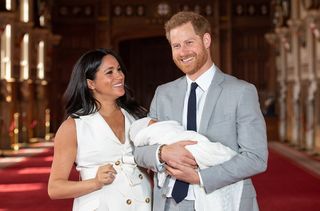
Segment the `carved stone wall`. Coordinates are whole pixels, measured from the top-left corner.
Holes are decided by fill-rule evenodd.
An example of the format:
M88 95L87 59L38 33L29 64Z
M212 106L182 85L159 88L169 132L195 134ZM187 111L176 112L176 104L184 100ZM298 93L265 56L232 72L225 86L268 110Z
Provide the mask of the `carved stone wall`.
M286 125L286 136L281 136L281 141L287 141L299 149L307 150L314 153L320 153L320 139L319 122L320 122L319 85L320 31L320 5L319 1L311 0L300 0L294 1L283 0L279 1L273 1L273 13L275 25L274 32L267 35L269 41L273 46L275 50L281 52L276 58L279 62L279 72L286 77L281 77L278 73L278 87L286 86L286 91L283 96L279 96L279 102L287 104L286 110L280 110L280 116L286 116L286 118L280 119L279 125Z

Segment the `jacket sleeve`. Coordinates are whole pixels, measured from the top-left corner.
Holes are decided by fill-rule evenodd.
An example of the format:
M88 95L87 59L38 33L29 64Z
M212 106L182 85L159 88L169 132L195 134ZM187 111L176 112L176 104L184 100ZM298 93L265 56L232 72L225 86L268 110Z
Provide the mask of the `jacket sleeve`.
M162 166L158 164L160 163L159 162L157 158L157 153L159 146L160 145L150 145L152 146L147 146L135 147L134 153L134 157L137 164L137 165L142 166L142 167L151 169L154 171L161 170ZM157 105L158 87L151 103L149 114L150 117L153 118L157 119Z
M264 119L261 112L256 89L252 84L243 88L236 110L236 134L237 132L236 140L239 147L239 151L238 154L228 161L223 163L200 171L201 176L206 192L210 193L220 188L233 183L250 177L257 174L265 171L267 167L267 163L268 153L267 146L266 127Z

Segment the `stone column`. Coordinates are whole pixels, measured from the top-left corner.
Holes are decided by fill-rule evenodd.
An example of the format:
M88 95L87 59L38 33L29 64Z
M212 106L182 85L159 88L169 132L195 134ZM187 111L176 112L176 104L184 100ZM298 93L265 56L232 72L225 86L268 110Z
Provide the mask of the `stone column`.
M300 110L301 104L301 88L300 73L299 75L300 69L300 54L299 43L298 34L301 23L298 19L292 19L287 22L290 28L290 30L291 42L293 58L292 57L293 67L293 72L290 76L289 74L287 79L293 83L291 88L293 89L292 104L293 102L293 111L292 113L293 117L292 132L291 136L292 138L291 143L296 146L299 144L300 134L301 120L300 122L301 116L301 108Z
M307 33L308 63L309 64L308 69L308 75L309 85L307 93L306 106L307 104L306 133L306 149L310 151L314 149L315 143L315 117L314 119L315 113L315 96L317 89L317 84L315 74L316 67L315 66L316 62L315 47L315 38L314 33L315 25L315 17L311 14L306 20L308 28L306 32Z
M278 48L280 53L278 58L277 59L277 70L278 68L277 80L279 87L279 94L278 98L279 108L279 137L282 142L286 141L287 137L287 118L286 114L287 112L286 108L287 94L287 85L286 81L287 75L287 52L290 48L287 37L288 32L288 28L279 28L277 29L276 30L276 34L278 38L279 42Z

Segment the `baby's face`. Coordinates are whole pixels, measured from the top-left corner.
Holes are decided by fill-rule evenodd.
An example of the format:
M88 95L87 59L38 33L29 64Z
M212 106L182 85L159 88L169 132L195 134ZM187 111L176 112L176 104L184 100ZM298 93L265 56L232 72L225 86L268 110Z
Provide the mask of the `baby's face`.
M157 122L156 120L152 119L151 119L148 124L148 126L153 124Z

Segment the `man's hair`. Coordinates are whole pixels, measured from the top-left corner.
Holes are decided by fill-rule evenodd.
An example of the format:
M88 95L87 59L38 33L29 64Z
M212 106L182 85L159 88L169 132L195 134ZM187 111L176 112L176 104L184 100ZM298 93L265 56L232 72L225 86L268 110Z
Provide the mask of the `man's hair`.
M165 30L167 39L170 41L170 32L171 30L184 24L191 23L194 29L195 33L201 37L206 33L211 33L211 27L209 22L206 18L199 14L194 12L191 12L181 11L172 16L165 24Z

